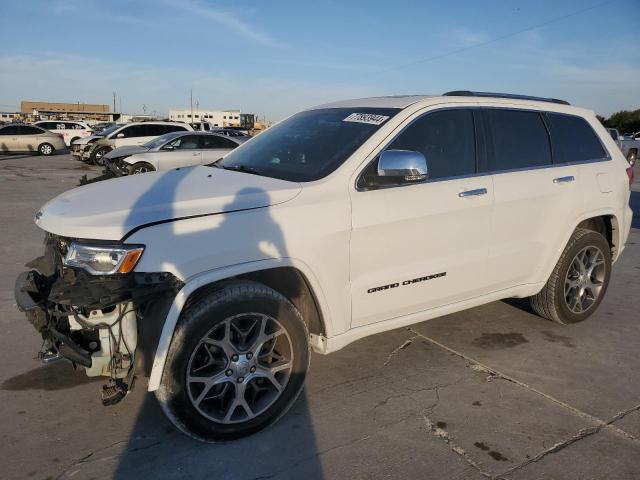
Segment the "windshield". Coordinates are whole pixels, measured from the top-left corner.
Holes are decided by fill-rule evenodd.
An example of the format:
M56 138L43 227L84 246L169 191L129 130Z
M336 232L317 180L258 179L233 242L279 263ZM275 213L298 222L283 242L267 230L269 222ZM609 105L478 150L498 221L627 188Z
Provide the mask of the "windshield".
M150 149L156 148L162 146L166 142L171 140L183 132L172 132L160 136L142 145Z
M249 171L256 174L273 177L285 180L302 182L318 180L335 170L360 146L391 117L397 113L400 109L354 107L311 110L299 113L269 129L252 139L240 149L232 152L214 165L218 167Z
M107 135L113 132L123 126L123 124L116 124L101 131L97 133L95 133L96 136L100 136L102 137Z

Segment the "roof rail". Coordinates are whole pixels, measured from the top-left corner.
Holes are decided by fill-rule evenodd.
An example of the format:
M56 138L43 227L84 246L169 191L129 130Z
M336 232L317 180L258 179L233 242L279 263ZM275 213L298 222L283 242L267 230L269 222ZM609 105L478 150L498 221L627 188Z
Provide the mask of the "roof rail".
M484 97L527 100L569 105L571 104L564 100L553 98L538 97L525 95L503 93L485 92L480 92L461 90L456 91L452 91L444 93L443 96L461 96Z

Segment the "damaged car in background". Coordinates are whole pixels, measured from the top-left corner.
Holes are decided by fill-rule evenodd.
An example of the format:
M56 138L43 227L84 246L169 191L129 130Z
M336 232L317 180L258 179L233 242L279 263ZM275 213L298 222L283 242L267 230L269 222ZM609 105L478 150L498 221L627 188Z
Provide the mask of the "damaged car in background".
M118 147L103 156L104 169L101 176L90 179L85 175L80 179L80 185L122 176L158 171L197 165L203 165L215 162L251 138L249 137L236 137L232 138L212 132L173 132L161 136L142 145Z
M106 406L122 400L137 377L145 377L166 415L179 430L201 441L225 441L253 434L280 419L300 395L313 351L326 355L364 337L506 298L527 298L537 315L564 325L584 321L595 312L606 293L613 265L623 252L633 219L629 201L632 169L594 113L554 99L463 91L436 96L380 97L339 102L302 111L275 125L214 163L126 176L73 189L48 202L36 213L35 222L45 233L45 254L30 263L15 285L16 303L43 338L42 359L64 358L84 367L88 374L108 377L101 396ZM198 133L197 141L215 137Z

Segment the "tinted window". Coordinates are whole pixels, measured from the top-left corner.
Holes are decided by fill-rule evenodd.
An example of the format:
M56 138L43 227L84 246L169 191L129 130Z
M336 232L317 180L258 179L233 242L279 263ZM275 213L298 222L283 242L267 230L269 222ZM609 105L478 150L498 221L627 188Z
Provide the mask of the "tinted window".
M201 148L208 149L232 149L237 147L236 143L229 139L214 135L204 135L200 137L201 141Z
M76 129L76 130L85 128L80 124L74 123L65 123L66 128L69 129Z
M150 136L148 133L148 129L146 125L132 125L125 128L114 137L117 138L130 138L139 137ZM123 133L123 137L119 136Z
M0 131L0 135L17 135L19 130L19 126L6 126L8 127L1 128Z
M386 149L395 149L419 151L424 155L427 160L430 179L434 179L473 174L476 170L474 121L471 110L461 109L453 109L430 113L418 119L405 130Z
M556 158L556 163L578 162L583 161L605 158L607 155L591 126L582 118L575 116L551 113L547 114L551 125L554 151Z
M192 135L185 135L181 136L169 144L175 149L196 149L199 147L199 143L198 136Z
M514 110L492 109L485 110L490 138L489 164L491 169L496 171L543 166L552 164L551 149L548 134L542 118L538 112Z
M17 127L19 128L18 133L20 135L33 135L42 134L43 130L39 128L31 126L23 126L25 125Z
M52 130L52 129L56 129L56 123L54 122L41 122L43 123L39 123L36 125L42 128Z
M320 179L335 170L391 117L397 113L398 109L350 107L318 109L301 112L268 129L253 139L240 149L236 149L215 165L219 167L233 169L247 169L256 174L294 181L311 181Z

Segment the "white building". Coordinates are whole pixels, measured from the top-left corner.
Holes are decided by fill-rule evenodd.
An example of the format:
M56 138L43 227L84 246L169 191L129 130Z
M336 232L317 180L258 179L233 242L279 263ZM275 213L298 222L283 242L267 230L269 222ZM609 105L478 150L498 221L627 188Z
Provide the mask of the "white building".
M169 120L174 121L189 123L198 122L208 122L217 127L240 126L240 110L214 110L196 109L192 110L187 108L188 109L169 109Z
M9 122L17 119L20 117L20 113L8 112L0 112L0 121L5 122Z

